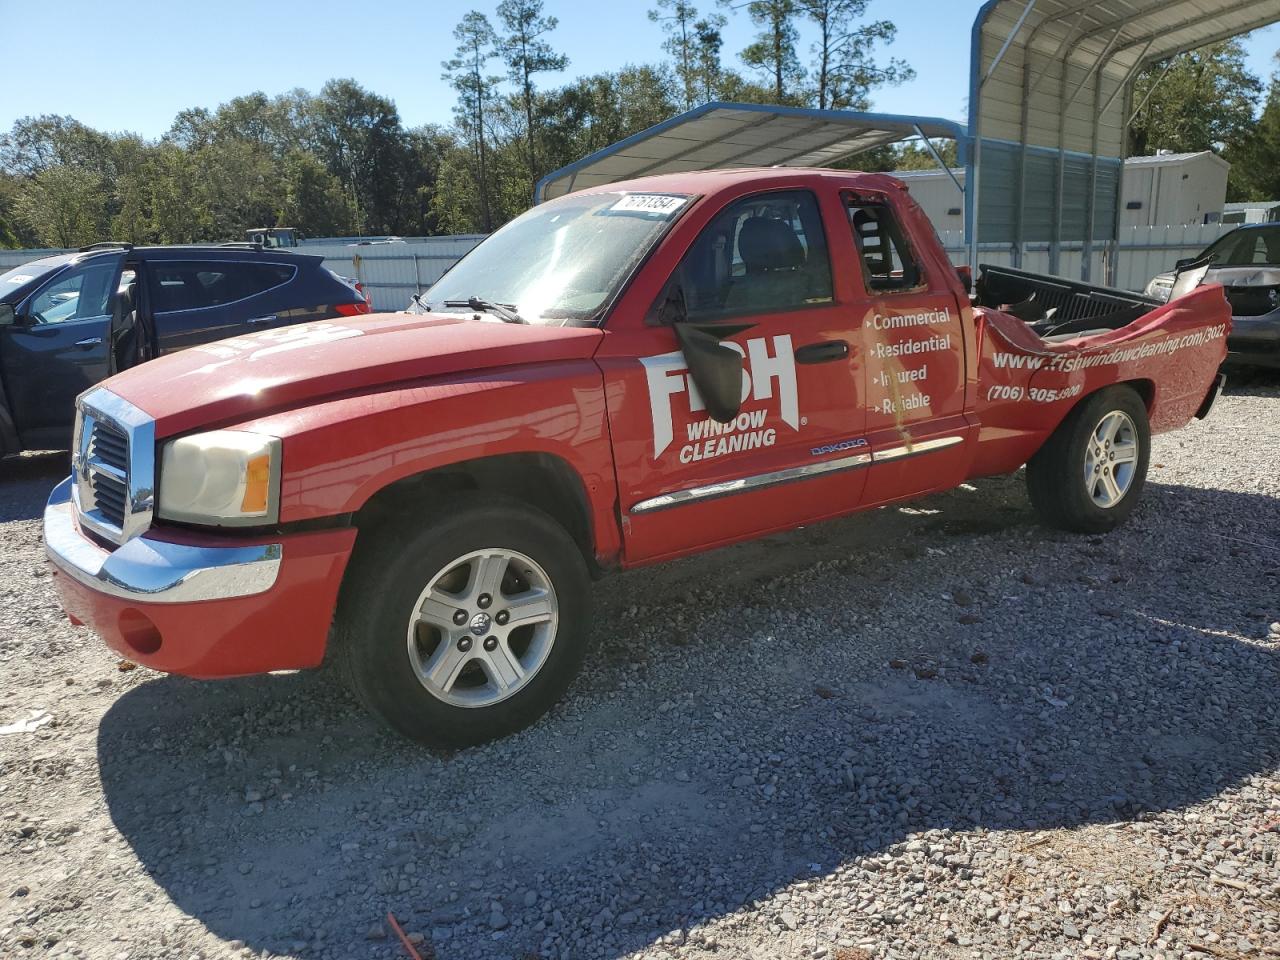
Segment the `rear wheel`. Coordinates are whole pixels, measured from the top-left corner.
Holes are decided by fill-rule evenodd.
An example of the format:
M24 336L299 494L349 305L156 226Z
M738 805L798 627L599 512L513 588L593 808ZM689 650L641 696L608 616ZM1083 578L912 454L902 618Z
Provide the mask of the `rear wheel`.
M1092 533L1109 531L1127 519L1139 500L1148 467L1150 435L1145 404L1130 387L1118 386L1099 391L1076 406L1027 466L1027 480L1031 501L1044 522L1060 529Z
M581 551L565 531L548 516L513 500L472 497L454 500L414 530L366 531L345 581L338 616L338 656L352 690L364 704L402 734L432 745L458 748L512 733L533 722L559 699L582 663L589 616L589 580Z

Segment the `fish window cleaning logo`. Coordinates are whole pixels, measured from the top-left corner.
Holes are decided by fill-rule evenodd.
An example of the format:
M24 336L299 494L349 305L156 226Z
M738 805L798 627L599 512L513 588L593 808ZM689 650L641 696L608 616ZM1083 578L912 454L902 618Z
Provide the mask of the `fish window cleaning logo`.
M741 411L730 423L721 423L703 415L706 407L690 374L683 354L678 351L639 359L646 372L653 432L653 458L658 459L675 441L675 397L685 396L691 418L685 423L679 457L681 463L687 464L738 452L772 446L776 443L777 429L769 423L771 403L758 409ZM775 401L779 420L793 430L799 430L798 390L793 346L789 335L747 340L745 348L727 340L723 345L740 353L744 362L741 403Z

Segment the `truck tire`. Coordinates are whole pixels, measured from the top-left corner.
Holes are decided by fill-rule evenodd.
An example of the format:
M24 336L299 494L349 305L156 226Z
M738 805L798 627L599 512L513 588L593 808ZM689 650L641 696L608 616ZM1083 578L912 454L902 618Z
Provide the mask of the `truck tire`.
M357 699L401 734L434 747L458 748L477 744L521 730L536 720L560 698L581 666L587 641L590 612L590 580L581 551L564 529L546 514L512 499L466 494L439 505L426 521L406 527L402 516L378 529L363 531L343 584L336 620L335 659Z
M1073 409L1027 465L1027 482L1031 501L1044 524L1073 532L1098 533L1109 531L1127 519L1140 497L1149 464L1150 432L1145 403L1130 386L1108 387L1088 397Z

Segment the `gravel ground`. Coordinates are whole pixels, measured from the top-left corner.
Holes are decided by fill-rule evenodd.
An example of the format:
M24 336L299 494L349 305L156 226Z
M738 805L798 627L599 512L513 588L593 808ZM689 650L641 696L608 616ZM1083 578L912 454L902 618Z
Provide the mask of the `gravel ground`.
M38 513L66 458L42 455L4 464L0 494L0 724L47 709L54 719L33 733L0 736L0 956L381 958L407 955L383 918L392 910L425 958L775 958L1280 957L1280 378L1257 377L1231 389L1209 421L1157 439L1146 498L1129 526L1104 538L1055 534L1035 525L1020 477L986 481L930 499L607 580L597 588L598 647L566 703L532 729L500 743L451 755L432 754L382 731L322 672L207 684L122 668L100 643L62 618L42 562Z

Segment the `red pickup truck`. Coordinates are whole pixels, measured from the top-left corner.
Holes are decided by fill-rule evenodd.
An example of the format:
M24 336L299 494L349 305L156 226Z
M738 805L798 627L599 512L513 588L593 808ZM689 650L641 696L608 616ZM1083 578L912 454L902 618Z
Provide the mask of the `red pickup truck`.
M344 318L201 345L122 373L79 398L72 476L51 493L43 524L65 610L127 658L153 668L207 679L339 662L358 698L400 732L436 745L472 744L527 726L561 697L582 661L590 629L590 581L604 572L659 561L953 487L968 479L1026 469L1032 504L1047 523L1074 531L1107 531L1133 511L1147 472L1150 436L1206 415L1217 392L1231 314L1220 286L1202 287L1163 305L1136 295L984 267L973 295L902 184L887 176L825 170L768 169L674 174L584 190L533 208L485 240L427 293L420 312Z

